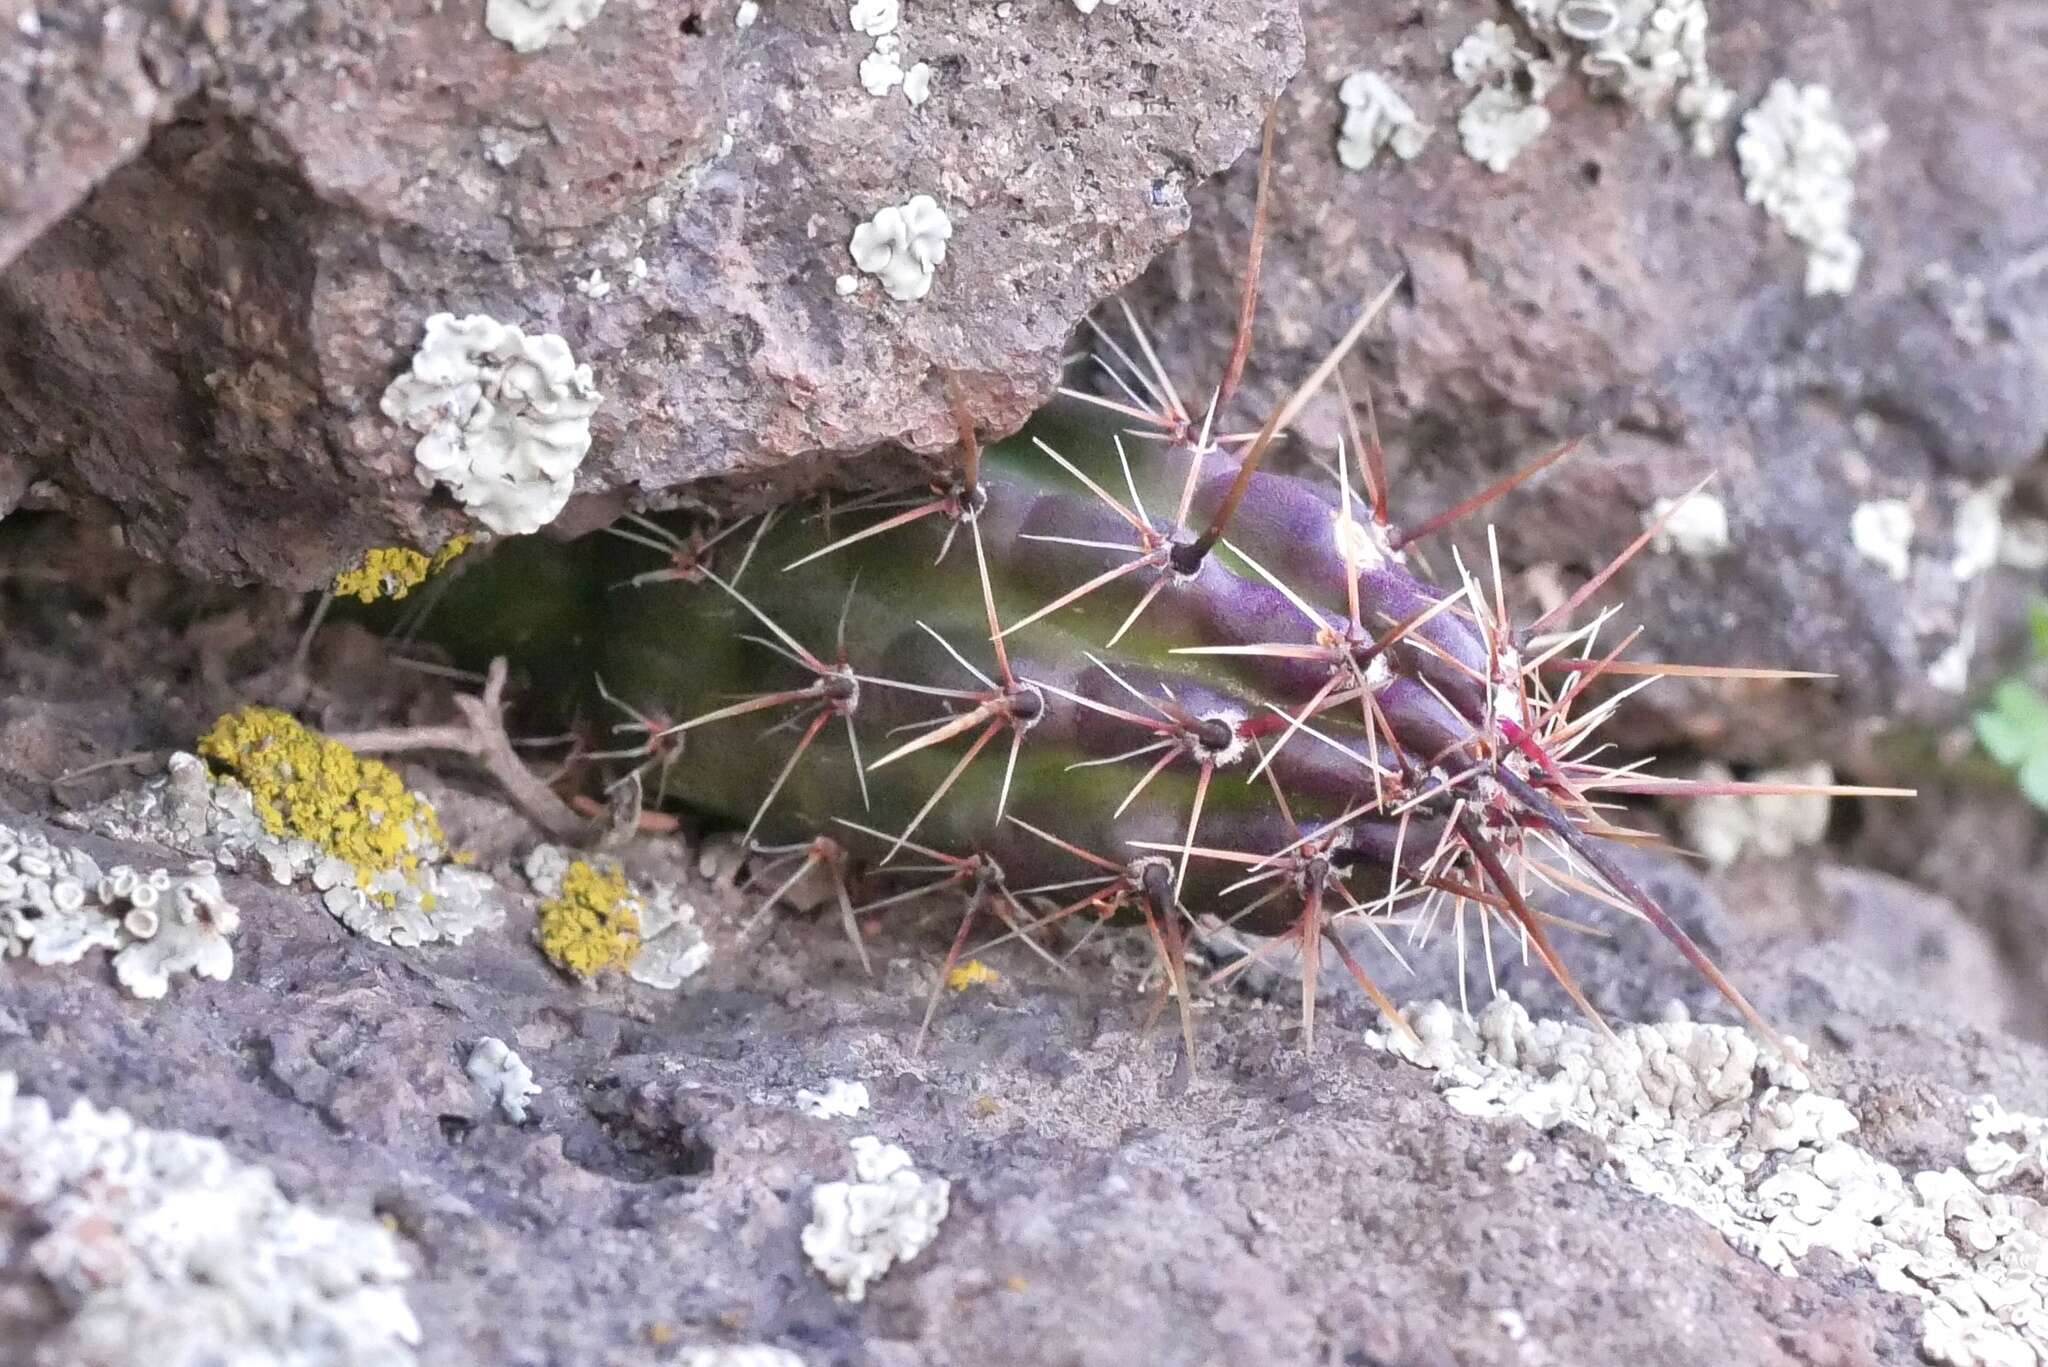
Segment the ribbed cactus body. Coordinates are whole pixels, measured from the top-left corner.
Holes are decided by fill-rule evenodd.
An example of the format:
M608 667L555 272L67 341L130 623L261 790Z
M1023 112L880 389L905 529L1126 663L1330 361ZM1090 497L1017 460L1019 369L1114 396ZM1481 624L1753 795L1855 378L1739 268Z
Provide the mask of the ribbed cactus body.
M1234 459L1212 451L1178 520L1191 448L1153 445L1131 452L1126 470L1101 430L1082 427L1050 438L1070 470L1028 439L993 446L981 462L977 511L957 519L943 510L787 569L825 545L907 510L897 506L825 513L822 504L785 510L755 542L727 537L702 578L619 588L608 594L599 668L612 694L646 714L679 724L753 696L819 685L762 617L825 662L855 674L757 827L759 839L790 842L825 833L878 858L891 843L848 833L852 821L912 841L947 853L991 856L1013 888L1076 879L1089 867L1030 828L1119 862L1155 854L1180 864L1200 786L1204 790L1193 845L1268 855L1353 812L1331 839L1343 864L1388 865L1401 832L1395 816L1359 810L1400 779L1397 746L1414 769L1448 775L1483 755L1489 648L1469 608L1442 610L1394 647L1374 653L1373 637L1435 605L1441 595L1384 550L1358 507L1345 516L1334 484L1258 473L1220 545L1184 575L1171 551L1205 523L1238 470ZM834 698L819 696L690 728L667 775L668 794L742 825L751 821L796 741ZM898 760L857 772L848 721L869 767L940 718L968 714L1006 684L990 635L988 603L1006 631L1064 594L1144 555L1147 539L1081 476L1130 510L1142 504L1158 556L1003 638L1015 705L931 810L918 815L983 733L983 723ZM1367 683L1392 735L1368 736L1364 699L1327 708L1290 736L1289 721L1319 699L1344 694L1352 677ZM1419 866L1441 834L1441 802L1409 817L1405 861ZM1212 860L1189 860L1184 901L1236 881L1246 869ZM1268 646L1297 649L1288 657L1186 653L1185 648ZM1345 578L1356 572L1363 639L1352 639ZM1285 738L1268 778L1254 769Z

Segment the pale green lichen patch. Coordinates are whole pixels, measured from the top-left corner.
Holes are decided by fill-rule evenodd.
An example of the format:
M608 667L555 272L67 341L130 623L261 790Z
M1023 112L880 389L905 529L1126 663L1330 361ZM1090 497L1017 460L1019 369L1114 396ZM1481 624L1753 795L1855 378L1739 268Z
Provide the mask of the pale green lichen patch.
M173 975L184 972L223 981L233 972L233 952L229 937L239 928L240 910L228 899L210 862L198 861L182 874L163 868L141 870L123 864L104 872L84 851L62 848L36 834L0 825L0 958L22 956L41 966L74 964L96 949L110 952L117 980L131 995L148 1000L165 997Z
M157 1364L322 1364L326 1367L414 1367L421 1331L401 1288L410 1273L392 1233L376 1222L331 1216L289 1200L266 1169L237 1161L218 1140L184 1132L144 1128L123 1113L79 1100L59 1116L41 1098L19 1095L14 1074L0 1072L0 1172L8 1175L7 1200L22 1240L9 1275L47 1290L64 1315L39 1344L37 1361L141 1367Z
M1820 1249L1870 1274L1881 1288L1921 1302L1921 1351L1929 1361L1959 1367L2048 1361L2048 1205L1998 1188L2039 1161L2048 1122L2006 1113L1988 1101L1972 1112L1973 1137L1958 1166L1907 1174L1851 1141L1860 1123L1843 1102L1816 1091L1802 1067L1767 1054L1745 1030L1683 1021L1623 1026L1610 1038L1576 1022L1537 1021L1502 995L1475 1020L1438 1001L1406 1010L1413 1037L1390 1031L1368 1037L1376 1045L1438 1073L1445 1102L1463 1116L1517 1119L1547 1133L1568 1126L1603 1140L1601 1166L1646 1196L1693 1213L1743 1252L1788 1278L1800 1276L1803 1261Z

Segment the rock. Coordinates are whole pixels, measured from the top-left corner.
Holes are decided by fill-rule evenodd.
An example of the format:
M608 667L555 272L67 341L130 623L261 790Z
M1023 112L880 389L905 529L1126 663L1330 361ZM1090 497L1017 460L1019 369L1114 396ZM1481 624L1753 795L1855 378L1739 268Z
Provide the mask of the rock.
M2011 40L2009 11L1943 0L1909 39L1875 0L1810 11L1753 0L1713 0L1707 48L1741 115L1780 77L1830 87L1841 123L1861 143L1850 222L1865 246L1860 278L1847 298L1806 296L1803 248L1745 198L1727 121L1712 158L1695 158L1680 123L1595 96L1571 73L1548 98L1553 125L1499 175L1439 135L1413 160L1348 171L1337 158L1341 80L1361 65L1380 71L1434 128L1449 130L1469 92L1451 75L1450 51L1483 20L1509 18L1505 4L1364 6L1314 0L1305 5L1309 62L1284 103L1258 342L1243 397L1223 430L1244 430L1338 338L1366 298L1400 270L1408 281L1348 372L1354 396L1369 378L1390 448L1397 518L1420 520L1570 435L1593 433L1586 449L1495 509L1509 566L1542 566L1570 588L1641 531L1658 497L1675 497L1712 470L1730 522L1731 549L1704 557L1649 553L1602 600L1628 599L1627 621L1649 624L1638 657L1803 667L1839 674L1830 685L1659 687L1642 731L1746 758L1831 745L1846 719L1950 712L1975 645L1976 573L1958 535L1958 505L2040 455L2048 425L2048 257L2040 252L2037 187L2048 174L2048 88L2039 45ZM1183 385L1212 383L1229 338L1253 202L1249 162L1194 195L1196 228L1143 278L1131 301ZM1861 503L1903 497L1916 523L1908 577L1895 582L1853 549L1849 525ZM1333 399L1306 414L1304 432L1326 452L1343 427ZM1476 526L1462 539L1468 564L1486 553Z
M433 313L478 314L563 339L604 396L565 526L588 525L640 497L764 503L885 442L932 453L957 441L945 377L983 428L1008 430L1050 395L1072 325L1188 225L1187 190L1235 159L1255 136L1264 104L1300 60L1292 0L1230 0L1188 11L1151 0L1084 16L1067 7L927 1L910 9L892 39L931 74L925 104L865 92L858 68L877 40L847 30L840 6L769 6L742 28L725 5L618 1L526 56L490 35L483 5L394 6L375 0L211 0L194 15L47 13L44 35L0 38L0 112L18 108L25 156L0 227L0 417L1 493L35 473L55 482L42 496L120 520L133 544L196 573L303 587L321 584L374 544L444 542L465 520L414 479L413 435L379 411L379 396L412 359ZM954 234L928 297L898 303L873 283L839 295L854 229L881 209L923 192L949 216ZM24 244L98 181L72 216ZM143 146L148 124L178 114Z

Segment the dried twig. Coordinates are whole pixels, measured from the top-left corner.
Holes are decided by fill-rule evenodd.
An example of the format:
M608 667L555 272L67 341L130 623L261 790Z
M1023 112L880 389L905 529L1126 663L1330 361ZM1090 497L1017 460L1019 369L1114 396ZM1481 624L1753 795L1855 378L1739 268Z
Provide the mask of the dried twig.
M428 726L383 728L332 737L349 748L363 754L387 754L434 750L463 754L478 761L520 812L554 839L583 845L601 837L604 828L583 818L524 765L502 723L503 693L507 678L506 660L502 657L492 660L481 695L456 694L452 700L463 718L462 722Z

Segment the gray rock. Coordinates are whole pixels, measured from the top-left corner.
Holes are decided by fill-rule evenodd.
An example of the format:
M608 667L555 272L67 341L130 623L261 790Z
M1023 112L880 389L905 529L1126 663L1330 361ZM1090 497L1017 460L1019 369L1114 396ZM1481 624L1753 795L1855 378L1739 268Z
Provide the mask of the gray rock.
M1255 365L1228 430L1242 430L1337 340L1368 296L1399 270L1408 281L1350 372L1354 392L1370 378L1393 462L1397 518L1419 521L1571 434L1595 433L1585 450L1494 510L1509 566L1551 566L1569 587L1641 531L1655 497L1676 495L1711 470L1731 518L1732 549L1709 560L1650 554L1609 593L1649 626L1639 656L1820 669L1841 676L1826 687L1663 687L1640 732L1760 757L1791 743L1811 751L1850 718L1951 712L1955 699L1929 680L1936 661L1969 631L1978 594L1952 575L1954 506L1968 491L2037 459L2048 436L2048 259L2041 252L2036 186L2048 175L2048 94L2038 44L2016 39L2017 10L1950 0L1925 11L1910 38L1871 0L1814 11L1749 0L1710 4L1713 67L1746 111L1778 76L1829 86L1848 131L1889 135L1859 160L1852 223L1867 246L1861 278L1847 298L1805 296L1802 249L1745 198L1726 130L1717 157L1696 159L1679 124L1592 95L1572 76L1550 98L1553 126L1501 176L1462 153L1451 128L1468 93L1450 74L1449 52L1482 18L1507 18L1507 5L1365 6L1315 0L1305 6L1310 61L1285 102ZM1253 169L1246 163L1195 195L1195 229L1146 275L1131 300L1183 382L1210 383L1230 340L1238 275L1252 212ZM1380 70L1439 132L1417 158L1349 172L1337 161L1338 81L1361 66ZM1909 500L1917 528L1909 577L1895 583L1850 546L1853 508L1875 497ZM1304 431L1326 451L1343 427L1334 400L1307 414ZM1462 537L1468 564L1484 561L1484 539L1475 525Z
M378 396L409 361L433 312L480 313L564 337L606 397L569 526L689 484L693 496L762 503L884 442L931 453L957 440L943 379L950 376L981 426L1008 430L1049 396L1072 325L1188 225L1187 190L1240 155L1301 49L1292 0L1233 0L1192 10L1141 0L1085 17L1067 6L927 2L911 8L897 37L935 72L926 104L866 93L857 72L873 41L846 28L844 6L769 6L745 29L725 4L612 4L580 31L526 57L486 33L481 3L410 9L364 0L216 0L196 14L49 12L41 38L0 37L0 111L18 110L23 160L0 231L0 317L0 441L18 487L25 468L56 481L43 497L120 520L134 544L195 572L306 587L322 582L372 544L444 541L463 521L413 479L412 436L378 412ZM915 304L834 292L856 224L918 192L933 194L955 223L949 254L930 296ZM96 193L58 226L28 241L97 182ZM143 146L149 122L179 117Z

